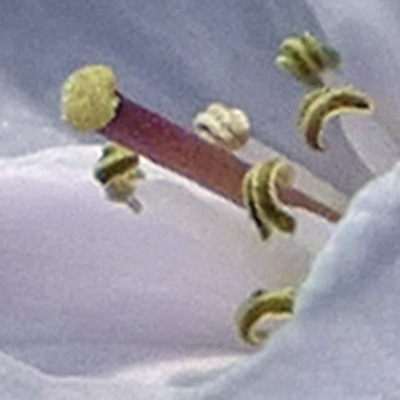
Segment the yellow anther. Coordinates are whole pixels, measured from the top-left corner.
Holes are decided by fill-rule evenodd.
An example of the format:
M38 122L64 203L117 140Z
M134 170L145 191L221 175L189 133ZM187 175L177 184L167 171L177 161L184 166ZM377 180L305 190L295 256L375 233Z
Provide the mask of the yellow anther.
M321 45L317 39L308 32L305 32L301 37L297 38L294 37L284 40L280 46L279 53L275 61L279 68L290 73L298 80L309 86L316 87L324 85L321 78L322 73L327 70L336 68L340 61L340 56L338 52L332 48Z
M270 292L261 290L256 292L241 305L237 311L235 319L238 332L240 339L245 343L252 346L259 346L265 343L270 334L270 330L264 326L279 321L290 319L292 315L295 298L295 290L291 286L280 290Z
M142 208L140 204L133 196L139 179L143 178L143 174L139 168L139 158L138 154L123 146L114 144L104 147L102 156L96 164L94 174L95 178L102 184L110 200L126 204L130 206L135 212L139 212Z
M368 113L372 112L374 107L373 102L369 99L367 95L361 92L357 91L350 86L339 88L321 88L313 91L306 95L300 105L298 115L298 124L302 135L305 139L306 143L314 150L323 151L324 147L322 142L323 128L324 123L329 119L335 116L345 113Z
M287 211L278 198L276 185L290 185L293 178L293 171L291 167L278 158L273 160L259 163L249 170L245 176L243 182L242 190L243 194L243 201L259 230L263 240L267 239L271 234L274 229L286 233L293 233L296 226L296 221Z
M203 139L208 142L224 149L229 152L237 150L243 146L248 141L250 134L250 124L248 119L244 112L236 108L230 108L220 103L211 103L206 109L195 116L193 122L194 131Z
M100 65L90 65L77 70L67 78L62 89L62 117L67 121L76 129L82 131L86 131L99 130L105 127L116 115L116 111L119 104L120 100L116 92L116 77L114 72L109 66Z

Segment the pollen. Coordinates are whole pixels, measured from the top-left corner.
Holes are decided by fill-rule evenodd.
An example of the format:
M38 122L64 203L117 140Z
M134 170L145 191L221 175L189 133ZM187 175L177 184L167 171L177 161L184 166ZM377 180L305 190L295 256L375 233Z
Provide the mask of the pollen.
M253 346L259 346L265 343L271 333L271 329L266 328L267 325L288 320L292 316L295 297L295 289L292 287L287 287L280 290L272 291L259 290L252 294L245 302L241 304L235 316L235 320L239 338L246 344Z
M79 131L88 131L99 130L105 127L110 121L114 119L120 100L116 92L116 77L114 72L110 67L98 64L99 65L89 65L79 69L74 72L68 77L63 86L62 91L61 105L62 109L62 118Z
M242 188L243 198L243 202L248 210L251 218L255 223L260 233L262 240L268 239L274 230L286 233L294 233L296 226L296 221L287 211L283 204L279 201L277 193L277 185L291 185L293 178L293 169L287 164L279 159L274 159L269 161L258 163L247 172L244 178Z
M367 95L354 89L351 85L341 88L330 88L326 87L317 89L306 95L300 105L298 112L298 124L301 134L304 138L308 146L314 150L323 151L324 147L322 142L323 126L330 118L346 113L370 113L374 110L374 105Z

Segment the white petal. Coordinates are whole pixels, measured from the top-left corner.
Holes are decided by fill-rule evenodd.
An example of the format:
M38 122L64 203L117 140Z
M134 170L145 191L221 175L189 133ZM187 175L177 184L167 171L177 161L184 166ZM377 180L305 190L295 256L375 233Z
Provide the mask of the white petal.
M47 372L59 375L104 373L129 367L139 362L167 361L181 357L199 357L209 355L238 354L244 350L236 339L233 318L236 308L249 294L260 287L273 288L296 283L304 277L310 260L324 242L311 249L294 238L273 240L271 244L262 244L245 211L185 180L144 161L145 178L136 195L144 205L144 211L138 215L105 201L100 189L91 178L90 166L100 152L98 147L71 147L50 150L26 158L3 160L0 179L3 194L0 198L0 253L2 257L0 301L3 306L0 316L0 336L3 350Z
M341 118L341 123L347 137L361 158L374 175L379 175L391 169L400 158L400 148L388 133L388 131L373 118L360 115L346 115ZM349 168L349 174L354 172Z
M46 398L74 398L78 399L97 398L106 400L132 398L127 396L143 399L233 399L264 398L268 396L277 400L297 400L300 392L302 398L327 400L342 399L396 399L399 393L400 381L398 373L400 348L398 339L399 325L398 313L400 274L400 257L398 243L400 213L400 165L394 172L376 181L360 194L315 264L299 300L297 316L273 338L264 351L239 364L213 381L209 378L206 384L182 390L161 386L156 383L138 383L133 376L129 379L79 378L55 378L43 375L2 355L0 357L0 387L8 400L28 397L34 400Z
M103 400L130 400L133 398L143 400L163 400L176 399L179 392L179 390L167 387L159 382L157 383L148 384L136 378L132 377L128 380L115 378L106 380L98 378L81 378L77 377L59 378L46 375L36 370L1 353L0 354L0 392L3 400L40 400L55 399L59 400L63 399L84 400L94 399Z
M245 361L206 388L199 399L248 399L251 392L252 398L271 398L278 400L312 399L330 400L341 399L396 399L400 392L400 343L398 339L400 330L400 321L398 313L400 276L400 249L398 242L400 231L400 164L395 170L367 186L358 196L315 263L298 300L296 315L271 341L263 352Z
M332 1L326 0L307 0L311 7L320 21L332 44L341 52L343 61L343 73L346 80L369 94L376 103L376 110L374 114L376 121L386 128L386 132L382 130L383 134L387 134L395 146L392 152L396 151L398 157L400 153L400 81L399 77L400 61L400 55L398 45L400 38L400 29L398 23L400 12L399 3L392 0L371 0L350 2L345 0Z

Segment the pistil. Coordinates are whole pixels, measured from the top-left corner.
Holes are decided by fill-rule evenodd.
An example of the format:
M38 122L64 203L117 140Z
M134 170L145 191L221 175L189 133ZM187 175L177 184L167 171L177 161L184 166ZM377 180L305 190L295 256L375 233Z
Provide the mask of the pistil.
M95 128L81 127L71 121L84 121L93 119L92 113L97 113L94 103L97 99L97 94L101 99L100 109L104 109L104 99L99 92L105 87L109 90L116 81L115 77L110 78L107 66L107 78L110 82L102 82L97 70L101 66L89 66L75 72L67 81L64 86L62 104L64 117L79 130L87 130L94 129L112 141L119 143L135 151L154 162L194 181L206 188L228 199L238 205L242 206L242 182L246 172L252 167L226 151L203 141L191 132L171 122L165 118L133 102L115 89L114 93L119 99L119 104L115 107L115 97L110 97L113 103L109 106L115 111L110 119ZM306 209L334 222L340 218L340 213L313 199L295 188L277 185L277 194L280 200L287 205ZM84 109L77 111L77 101L88 106ZM96 68L96 76L93 80L90 76L90 68ZM86 89L91 97L86 101L82 101ZM72 108L75 112L82 112L79 116L72 115ZM80 87L75 87L77 79Z

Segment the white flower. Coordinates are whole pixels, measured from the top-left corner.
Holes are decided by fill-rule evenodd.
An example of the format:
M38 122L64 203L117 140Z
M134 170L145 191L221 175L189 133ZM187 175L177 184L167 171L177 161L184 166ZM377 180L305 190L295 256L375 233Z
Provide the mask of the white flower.
M70 146L1 162L0 232L0 392L5 399L204 399L379 398L395 398L400 392L396 310L397 263L396 230L399 169L380 179L360 194L315 263L303 289L294 319L273 338L264 351L248 356L235 339L231 316L242 299L261 285L273 287L296 283L308 272L307 267L332 230L327 223L302 211L296 212L301 227L293 238L278 240L267 248L258 242L244 211L192 184L149 163L144 163L149 180L137 192L146 208L140 218L104 201L90 176L90 167L99 153L99 146ZM4 106L1 110L3 154L16 154L70 141L61 137L57 120L58 86L72 67L98 59L118 65L122 83L147 105L183 123L209 100L235 101L251 113L256 135L350 194L386 165L370 166L374 155L361 139L356 146L369 150L364 166L342 136L339 126L329 132L330 152L324 157L310 155L293 133L293 119L300 91L271 65L279 42L294 30L317 29L312 10L343 53L345 74L353 68L345 53L352 46L353 36L340 40L345 31L339 22L346 11L349 26L361 26L375 18L379 0L355 3L351 8L341 2L309 1L311 8L294 1L285 6L255 1L241 5L223 1L216 5L191 1L179 3L135 1L135 7L122 0L116 3L38 2L20 7L5 5L7 33L0 57L5 79L1 83ZM386 46L384 39L353 50L366 64L377 62L366 51ZM378 129L389 126L393 138L395 113L377 114ZM368 91L372 79L353 83ZM376 98L378 110L387 98L386 94ZM389 82L382 87L393 93ZM384 1L388 11L394 2ZM376 32L376 22L367 27ZM380 33L386 39L386 24Z

